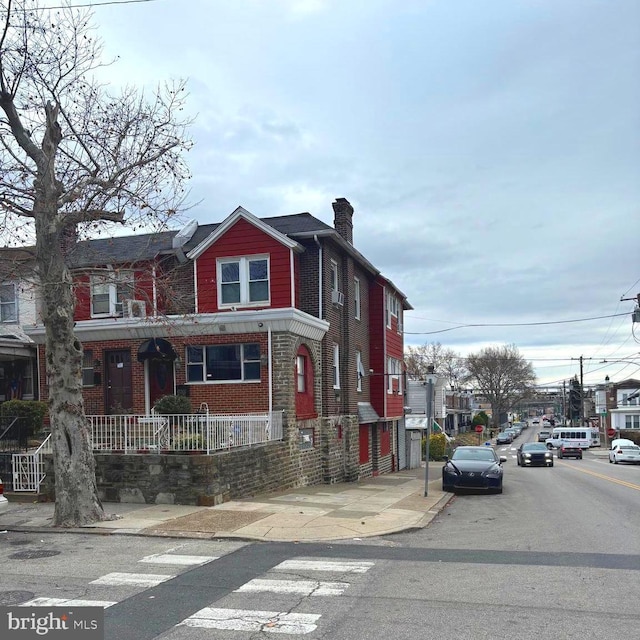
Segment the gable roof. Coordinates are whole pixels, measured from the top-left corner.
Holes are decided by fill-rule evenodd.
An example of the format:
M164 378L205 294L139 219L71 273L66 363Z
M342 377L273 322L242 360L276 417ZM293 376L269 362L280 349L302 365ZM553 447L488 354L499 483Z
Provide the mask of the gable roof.
M215 227L207 237L206 237L187 253L187 257L191 259L195 259L227 232L232 226L242 219L246 221L285 246L291 249L303 250L299 244L266 222L258 218L242 207L238 206L227 219Z

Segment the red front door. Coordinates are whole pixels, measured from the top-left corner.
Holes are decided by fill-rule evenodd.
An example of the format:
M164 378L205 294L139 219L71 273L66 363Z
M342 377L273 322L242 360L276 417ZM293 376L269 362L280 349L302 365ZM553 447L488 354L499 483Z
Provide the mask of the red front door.
M160 398L166 395L172 395L175 393L174 384L174 378L173 361L153 358L148 360L149 384L149 394L150 406L153 407L156 401Z

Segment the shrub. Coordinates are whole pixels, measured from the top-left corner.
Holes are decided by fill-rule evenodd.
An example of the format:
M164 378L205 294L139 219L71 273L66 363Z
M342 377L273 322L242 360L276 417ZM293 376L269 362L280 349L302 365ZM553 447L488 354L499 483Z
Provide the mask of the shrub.
M0 413L2 417L9 418L17 417L22 418L27 427L28 437L32 437L36 434L41 433L43 429L44 418L47 411L47 403L42 401L22 400L10 400L0 404Z
M430 439L430 460L441 460L445 454L447 442L445 435L441 433L437 433L432 435Z
M192 413L192 406L189 398L185 396L175 395L168 395L160 398L154 405L154 411L159 414L163 415L184 414L188 414Z

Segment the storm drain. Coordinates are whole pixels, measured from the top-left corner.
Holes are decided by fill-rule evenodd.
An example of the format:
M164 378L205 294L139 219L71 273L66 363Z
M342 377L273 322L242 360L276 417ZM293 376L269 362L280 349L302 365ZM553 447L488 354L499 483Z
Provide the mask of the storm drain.
M30 600L34 598L35 594L33 592L25 591L0 591L0 606L13 606L21 604Z
M14 559L38 559L55 556L60 554L60 551L50 550L25 550L10 555L9 558Z

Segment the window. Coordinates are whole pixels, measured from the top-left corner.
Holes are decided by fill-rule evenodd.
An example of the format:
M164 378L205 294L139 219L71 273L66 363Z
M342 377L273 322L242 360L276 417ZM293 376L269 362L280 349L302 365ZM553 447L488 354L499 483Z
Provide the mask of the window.
M338 264L332 260L330 266L331 274L330 272L331 291L339 291L338 268Z
M187 346L187 382L216 382L239 381L259 381L261 372L260 357L260 345L256 344L239 344L208 346Z
M218 260L218 298L220 307L229 306L238 304L247 305L269 303L269 262L267 256Z
M333 389L340 389L339 361L339 345L334 343L333 348Z
M306 392L306 382L305 378L306 366L306 359L304 355L297 355L296 362L297 391L300 393Z
M360 393L362 390L362 381L365 375L364 367L362 361L362 356L361 351L357 350L355 351L356 358L356 371L357 379L356 390Z
M112 271L105 273L91 276L91 312L92 316L123 316L123 300L134 298L134 271Z
M83 387L94 386L94 365L93 350L86 350L83 352L82 371L82 383Z
M387 295L387 327L391 329L392 323L392 316L398 318L399 314L399 305L398 300L393 294L389 293Z
M354 316L356 320L360 320L361 316L361 298L360 281L358 278L354 278L354 304L355 302Z
M18 322L16 286L12 283L0 285L0 322L13 323Z
M625 418L625 428L630 429L640 429L640 415L626 415Z
M622 393L622 406L634 406L638 404L638 391L630 393Z
M402 393L401 361L393 358L388 358L387 363L387 393Z

